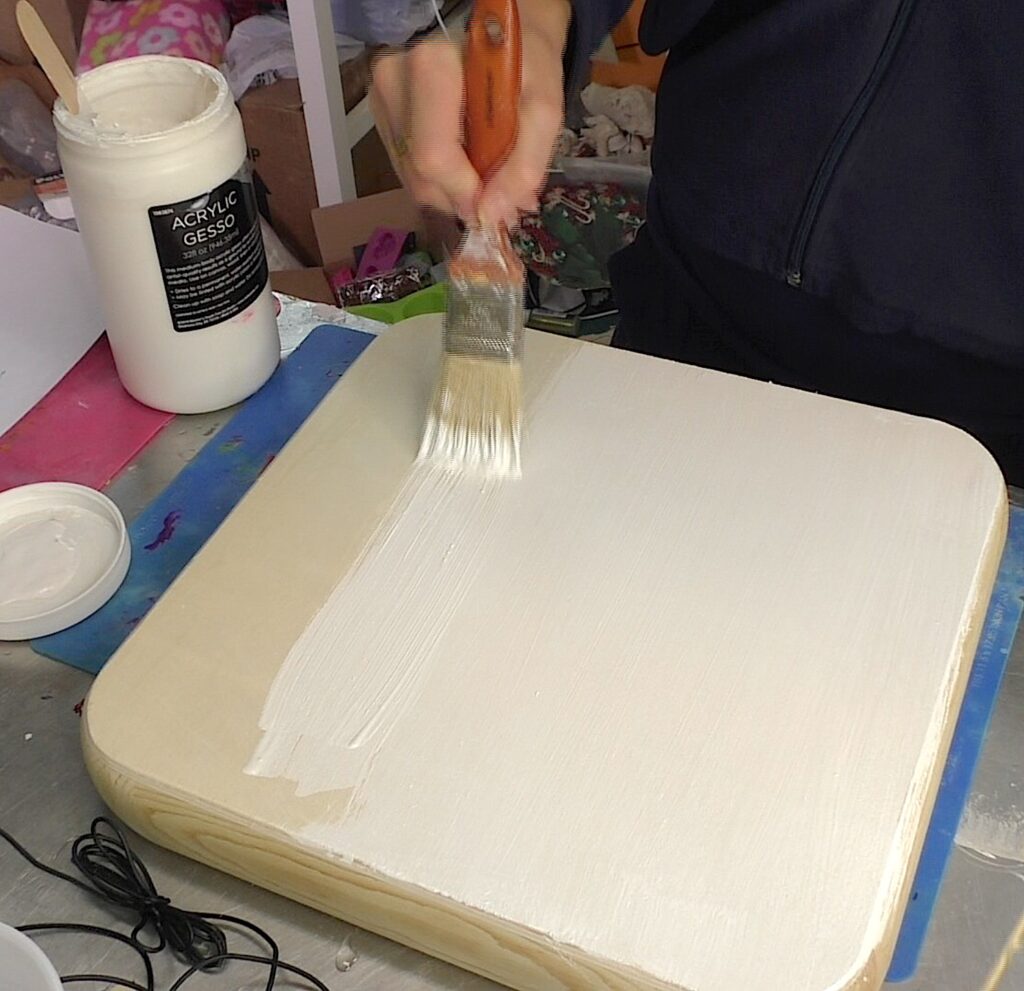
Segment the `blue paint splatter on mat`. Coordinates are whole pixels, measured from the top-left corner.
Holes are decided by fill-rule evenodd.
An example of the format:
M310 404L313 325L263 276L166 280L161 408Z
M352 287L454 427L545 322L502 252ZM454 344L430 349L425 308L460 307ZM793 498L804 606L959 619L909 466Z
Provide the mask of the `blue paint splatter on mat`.
M159 496L130 524L129 533L134 553L124 584L106 605L72 629L33 641L32 646L38 652L90 672L98 671L212 534L336 381L326 373L340 376L373 339L371 335L332 326L316 328L278 368L267 384L241 406Z

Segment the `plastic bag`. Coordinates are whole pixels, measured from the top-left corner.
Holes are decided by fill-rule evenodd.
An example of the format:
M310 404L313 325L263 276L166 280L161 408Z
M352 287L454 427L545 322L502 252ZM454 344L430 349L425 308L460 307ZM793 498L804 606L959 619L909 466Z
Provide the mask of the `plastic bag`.
M56 135L50 112L37 95L25 82L16 79L0 83L0 153L6 160L32 177L36 177L59 171L60 165L57 152Z
M236 25L227 44L222 70L236 99L240 98L250 87L263 83L268 85L277 78L293 78L297 76L296 60L290 27L287 20L271 15L255 15ZM364 49L364 43L337 33L335 37L339 64L357 57Z
M358 39L368 44L401 45L418 32L437 22L433 0L332 0L332 8L335 30Z

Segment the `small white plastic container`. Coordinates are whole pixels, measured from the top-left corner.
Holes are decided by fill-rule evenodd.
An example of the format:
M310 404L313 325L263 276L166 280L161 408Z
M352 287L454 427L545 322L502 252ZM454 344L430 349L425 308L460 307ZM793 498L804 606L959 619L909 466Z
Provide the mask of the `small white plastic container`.
M24 485L0 493L0 641L24 640L47 636L79 623L100 608L111 598L125 579L132 555L125 520L113 501L98 491L74 483L46 482ZM0 980L0 991L6 987Z
M62 991L62 985L56 970L40 948L27 936L7 925L0 923L0 988L21 991Z
M240 117L224 78L218 70L197 61L167 56L142 56L104 64L79 78L82 113L73 116L61 100L54 107L59 152L78 223L101 293L110 341L122 383L140 402L169 412L194 413L222 408L246 398L265 382L279 361L279 342L268 272Z

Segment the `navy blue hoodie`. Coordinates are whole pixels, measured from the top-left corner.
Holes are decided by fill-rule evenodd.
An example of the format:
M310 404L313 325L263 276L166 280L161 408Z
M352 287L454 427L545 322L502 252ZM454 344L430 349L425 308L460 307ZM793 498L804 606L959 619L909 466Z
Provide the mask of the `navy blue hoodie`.
M648 53L670 52L658 97L649 225L662 249L672 251L681 240L828 302L866 333L901 332L954 351L1024 369L1024 0L648 0L641 26L641 43ZM578 0L569 55L579 64L629 4L623 0Z

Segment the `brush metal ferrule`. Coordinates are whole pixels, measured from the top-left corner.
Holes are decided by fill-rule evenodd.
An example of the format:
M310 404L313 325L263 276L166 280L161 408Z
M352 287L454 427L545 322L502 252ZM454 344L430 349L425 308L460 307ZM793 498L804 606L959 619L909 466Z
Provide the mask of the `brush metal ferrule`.
M452 277L449 289L447 317L445 325L444 348L446 353L474 357L484 357L508 361L520 361L522 357L524 312L523 290L521 285L502 285L477 276L463 277Z
M502 228L478 226L468 230L459 252L449 267L450 281L444 335L444 349L447 354L516 362L522 359L524 312L524 270L510 243L507 232Z

